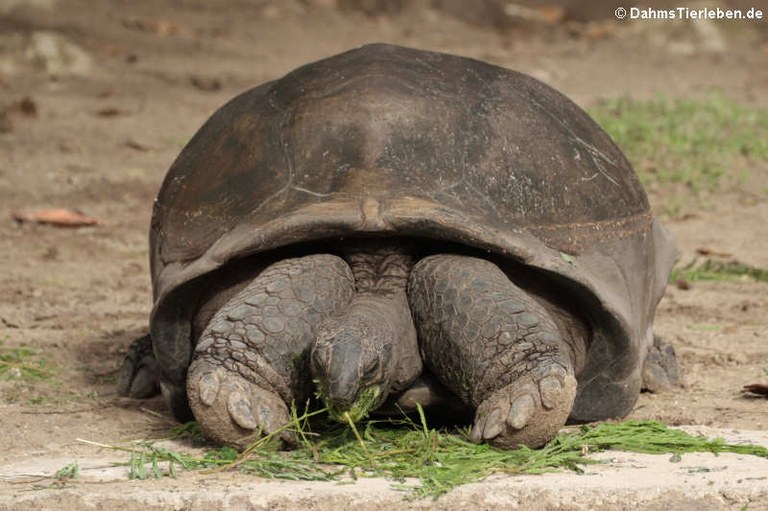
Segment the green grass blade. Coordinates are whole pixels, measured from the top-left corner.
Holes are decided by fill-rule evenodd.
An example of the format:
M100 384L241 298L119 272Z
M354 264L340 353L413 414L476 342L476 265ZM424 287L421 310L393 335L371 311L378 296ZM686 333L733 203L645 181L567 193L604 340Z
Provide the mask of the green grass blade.
M541 449L520 448L506 451L467 441L466 431L432 429L428 425L426 414L420 410L417 423L407 417L393 420L370 420L358 425L353 424L348 427L335 423L309 421L310 417L323 419L315 412L295 415L283 431L297 432L294 428L301 428L305 433L297 450L277 451L271 441L258 441L240 454L229 448L212 449L204 457L188 455L150 444L139 444L130 449L121 446L114 449L131 450L130 478L147 479L146 465L150 463L154 477L163 476L157 464L166 460L169 464L168 475L174 475L176 465L188 470L215 467L219 470L236 469L244 473L275 479L337 481L347 477L374 476L392 479L395 488L410 491L415 497L436 497L459 485L480 480L494 473L535 474L559 470L582 471L583 466L600 462L587 455L610 449L652 454L671 454L677 456L692 452L731 453L768 457L768 449L755 445L728 444L724 440L692 435L655 421L630 421L583 426L574 431L561 433Z

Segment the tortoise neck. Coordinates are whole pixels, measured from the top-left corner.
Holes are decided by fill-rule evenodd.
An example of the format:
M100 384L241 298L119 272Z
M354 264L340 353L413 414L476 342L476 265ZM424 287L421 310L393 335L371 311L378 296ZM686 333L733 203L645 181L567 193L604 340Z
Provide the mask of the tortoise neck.
M401 242L389 240L375 240L356 240L349 243L343 250L344 256L351 268L355 279L357 293L361 295L392 296L405 292L409 274L414 263L414 258L408 245Z

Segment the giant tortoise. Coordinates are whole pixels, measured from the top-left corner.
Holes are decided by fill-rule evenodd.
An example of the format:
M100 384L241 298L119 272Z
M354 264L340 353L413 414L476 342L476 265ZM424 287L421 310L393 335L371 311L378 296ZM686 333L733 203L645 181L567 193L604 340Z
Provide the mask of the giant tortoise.
M214 114L195 135L170 168L155 203L150 232L151 268L154 298L149 335L132 344L118 381L121 393L142 398L159 386L176 418L195 417L214 440L239 446L288 422L290 406L317 395L338 420L357 420L370 412L423 407L473 415L472 439L503 447L542 445L566 423L625 416L637 400L644 374L663 380L674 367L670 350L655 347L651 324L676 252L670 235L652 214L644 190L622 152L590 117L566 97L526 75L472 59L375 43L313 63L238 95Z

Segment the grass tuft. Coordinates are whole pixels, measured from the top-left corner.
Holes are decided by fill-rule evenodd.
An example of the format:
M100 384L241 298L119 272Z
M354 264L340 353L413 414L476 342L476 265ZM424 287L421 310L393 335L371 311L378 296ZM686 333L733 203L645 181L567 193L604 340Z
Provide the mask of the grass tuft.
M77 461L73 461L72 463L68 464L60 469L54 474L57 479L77 479L79 476L79 465Z
M684 266L674 268L670 276L670 282L675 282L681 280L690 282L707 281L729 281L747 279L751 279L760 282L768 282L768 269L754 267L740 263L736 261L720 261L707 258L703 260L695 259Z
M591 109L590 113L609 134L630 160L644 185L651 191L664 190L667 213L679 217L681 208L689 202L701 203L703 194L741 186L749 177L746 165L739 165L739 160L756 161L768 161L768 139L763 134L768 132L768 110L750 107L729 99L723 93L714 93L702 98L659 98L651 100L634 100L626 97L604 100Z
M176 469L236 470L268 478L332 481L363 477L385 477L394 481L394 487L410 492L414 497L436 497L459 485L480 480L494 473L534 474L565 469L581 472L582 466L599 462L586 456L591 453L612 449L653 454L672 454L673 461L690 452L727 452L768 457L768 449L760 446L727 444L724 440L694 436L654 421L630 421L583 426L574 431L561 433L541 449L520 448L506 451L468 441L467 431L429 429L424 412L419 410L418 423L408 417L394 419L365 421L352 428L319 416L328 410L306 412L300 416L294 410L292 421L280 430L256 441L240 454L230 448L211 449L203 456L182 453L145 442L128 447L110 446L83 441L90 444L130 452L129 470L131 478L143 479L173 476ZM279 452L275 440L287 432L297 439L298 449Z
M192 421L176 426L170 430L170 439L186 439L190 441L193 446L198 446L206 444L206 439L202 428L199 423Z
M45 380L53 376L53 372L48 366L47 362L39 356L38 352L30 348L23 347L17 348L9 348L5 347L3 341L0 341L0 379L13 380L38 381Z

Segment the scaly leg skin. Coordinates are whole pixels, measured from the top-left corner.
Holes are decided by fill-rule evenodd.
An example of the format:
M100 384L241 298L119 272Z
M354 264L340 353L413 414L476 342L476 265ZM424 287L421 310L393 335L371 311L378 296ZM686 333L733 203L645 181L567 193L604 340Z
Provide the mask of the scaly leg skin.
M354 283L350 269L343 260L335 256L320 254L280 261L268 267L217 311L204 330L196 347L187 377L187 391L192 411L206 433L215 441L243 448L260 436L275 432L290 420L289 411L292 402L302 403L308 398L311 387L308 366L309 351L314 340L315 330L324 319L337 313L350 302L354 289ZM279 435L284 442L291 443L289 435Z
M550 440L566 422L576 394L576 381L568 347L547 311L523 290L514 285L496 265L483 259L452 255L435 255L421 260L412 270L408 290L411 307L419 334L423 358L434 374L467 404L476 410L472 438L476 442L486 441L499 448L513 448L519 445L538 447Z

